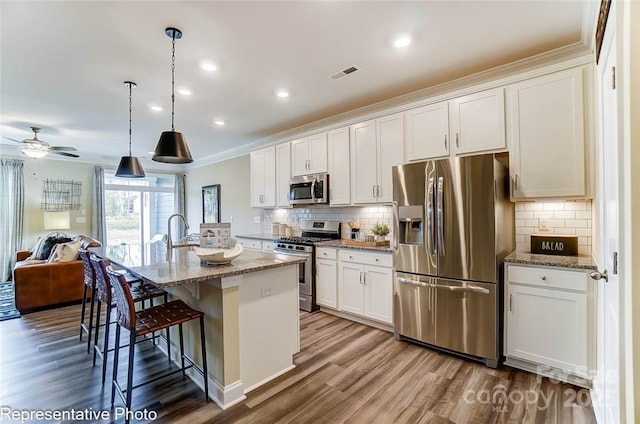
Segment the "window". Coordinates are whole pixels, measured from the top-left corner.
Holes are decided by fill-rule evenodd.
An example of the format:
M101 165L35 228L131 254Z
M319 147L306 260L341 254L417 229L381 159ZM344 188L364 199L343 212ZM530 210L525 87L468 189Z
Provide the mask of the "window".
M113 171L105 171L106 255L116 261L128 266L136 266L164 261L166 253L166 224L169 216L174 212L174 175L148 175L144 178L138 179L130 179L116 178Z

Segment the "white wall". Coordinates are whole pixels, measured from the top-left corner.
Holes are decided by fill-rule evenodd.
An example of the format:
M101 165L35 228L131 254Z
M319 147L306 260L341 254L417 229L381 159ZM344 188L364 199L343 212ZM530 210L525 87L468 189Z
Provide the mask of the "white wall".
M202 187L215 184L220 184L221 204L221 222L231 222L231 230L233 235L242 234L253 234L262 232L262 225L253 223L253 216L261 216L262 211L258 209L252 209L250 205L250 167L249 154L239 157L197 168L188 171L186 179L186 196L187 200L186 209L188 222L190 226L189 233L197 233L202 219L202 202L201 191Z
M71 229L62 231L71 235L81 234L91 236L91 230L92 198L94 165L85 163L45 159L20 158L24 163L25 197L25 207L23 249L30 249L38 237L50 233L43 228L43 213L41 206L43 188L45 179L57 179L81 181L81 204L80 209L70 211ZM76 223L76 218L85 218L85 223Z

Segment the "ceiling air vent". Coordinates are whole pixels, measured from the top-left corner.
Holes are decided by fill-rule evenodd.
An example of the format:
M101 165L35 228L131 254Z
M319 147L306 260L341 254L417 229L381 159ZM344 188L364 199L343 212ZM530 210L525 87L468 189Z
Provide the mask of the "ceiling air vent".
M360 69L357 65L352 65L352 66L337 72L331 75L330 78L336 80L342 78L359 70Z

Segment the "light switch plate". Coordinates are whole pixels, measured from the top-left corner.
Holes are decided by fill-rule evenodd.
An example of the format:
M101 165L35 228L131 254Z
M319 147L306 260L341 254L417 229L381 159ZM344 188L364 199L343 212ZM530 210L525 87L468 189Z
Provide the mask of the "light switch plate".
M550 231L549 220L544 218L540 218L539 221L539 230L542 231Z

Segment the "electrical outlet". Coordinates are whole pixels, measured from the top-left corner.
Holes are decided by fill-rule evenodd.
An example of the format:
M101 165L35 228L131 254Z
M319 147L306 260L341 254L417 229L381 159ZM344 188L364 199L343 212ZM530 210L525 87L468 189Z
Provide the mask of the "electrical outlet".
M253 218L253 222L256 224L260 224L261 222L261 216L254 216Z
M76 223L79 224L85 224L86 222L86 218L84 217L76 217L75 220Z
M265 297L269 296L273 294L272 289L271 287L262 287L261 290L261 297Z
M542 231L550 231L549 220L544 218L540 218L539 221L539 230Z

